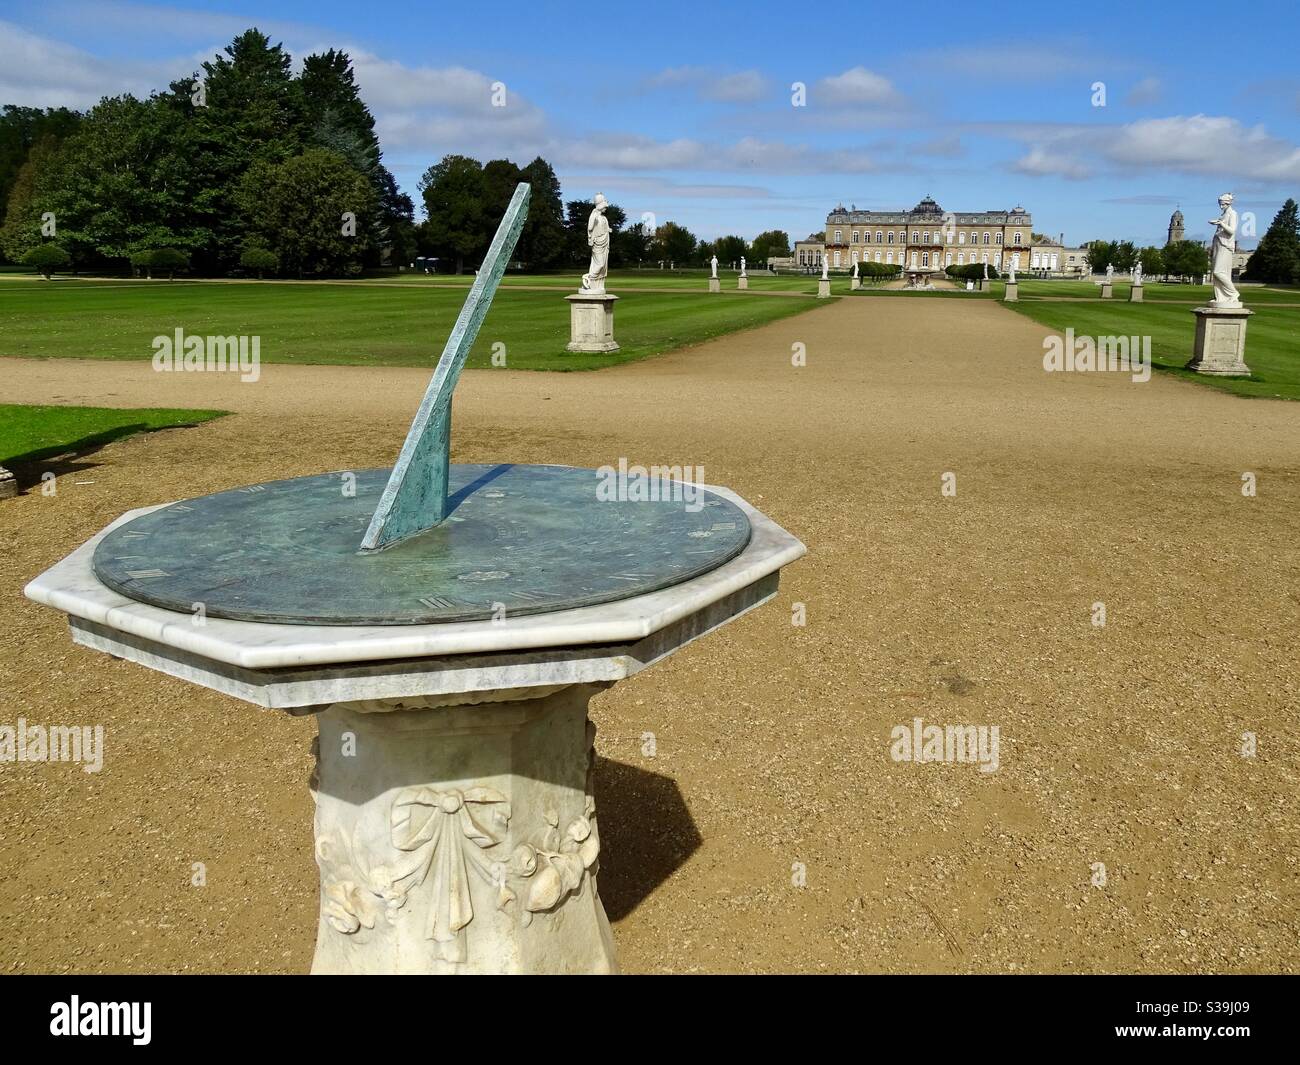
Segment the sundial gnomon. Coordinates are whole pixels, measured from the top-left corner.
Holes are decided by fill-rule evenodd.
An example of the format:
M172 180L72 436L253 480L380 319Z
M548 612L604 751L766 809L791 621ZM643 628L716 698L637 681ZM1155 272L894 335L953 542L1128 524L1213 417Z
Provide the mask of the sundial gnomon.
M743 550L751 533L744 510L716 494L698 490L653 501L599 499L597 471L570 467L502 464L449 465L451 395L519 236L527 211L529 187L519 184L464 304L393 469L329 473L252 485L172 504L118 526L96 546L93 569L101 582L124 595L164 609L237 620L301 624L409 624L504 618L607 603L676 585L724 564Z

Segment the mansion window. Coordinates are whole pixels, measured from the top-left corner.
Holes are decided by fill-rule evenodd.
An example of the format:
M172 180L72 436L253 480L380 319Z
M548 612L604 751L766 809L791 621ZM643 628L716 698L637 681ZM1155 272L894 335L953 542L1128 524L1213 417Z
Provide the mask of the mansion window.
M875 262L880 264L881 260L881 253L878 249L875 253Z
M953 256L951 251L946 253L945 260L945 266L951 265L953 261Z
M923 242L928 244L930 240L930 234L928 231L924 231L922 235Z
M895 234L891 231L888 235L888 243L891 245L895 243Z
M838 268L841 264L841 253L837 249L834 253L834 265Z
M959 251L957 257L958 265L964 265L965 261L964 252Z
M925 251L922 255L922 265L928 268L929 264L929 253Z
M837 228L834 232L834 243L842 243L842 231Z
M990 241L990 234L986 231L983 235L983 245L989 245Z
M859 239L859 231L853 230L851 234L851 239L852 243L858 243Z
M1003 244L1003 236L1002 232L998 232L995 236L995 243L999 245Z
M966 242L966 233L962 231L959 235L958 243L964 245Z
M894 262L893 251L891 250L886 253L886 262L891 265Z
M1016 232L1014 235L1014 244L1019 245L1022 243L1022 236L1021 232Z
M919 240L919 235L917 231L912 231L912 242L916 244Z
M875 236L875 241L878 245L883 243L881 231L876 231Z

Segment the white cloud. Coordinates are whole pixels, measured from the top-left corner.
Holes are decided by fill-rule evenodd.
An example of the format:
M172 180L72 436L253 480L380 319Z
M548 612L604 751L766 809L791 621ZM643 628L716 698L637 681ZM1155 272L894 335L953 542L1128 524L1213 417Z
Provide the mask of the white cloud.
M834 106L870 105L896 105L902 98L888 79L861 66L856 66L840 74L824 78L817 82L810 96L810 102L828 104Z
M1120 172L1162 170L1220 178L1268 182L1294 182L1300 180L1300 146L1269 134L1260 124L1249 128L1233 117L1199 115L1140 120L1119 126L1067 126L1055 130L1039 127L1035 136L1024 136L1030 150L1012 165L1017 172L1042 176L1086 177L1103 167Z
M769 81L755 69L725 74L720 74L709 68L697 66L680 66L662 70L642 83L643 87L650 90L671 89L688 89L701 98L717 102L732 103L753 103L763 98L769 91Z

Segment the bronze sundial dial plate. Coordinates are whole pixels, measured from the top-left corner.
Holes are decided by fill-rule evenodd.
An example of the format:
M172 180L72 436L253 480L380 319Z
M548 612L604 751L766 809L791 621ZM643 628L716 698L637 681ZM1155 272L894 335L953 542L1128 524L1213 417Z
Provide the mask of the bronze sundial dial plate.
M751 534L747 517L735 503L691 485L685 499L657 501L599 499L597 471L566 466L504 465L451 465L448 482L449 516L440 524L379 552L362 553L358 546L391 473L388 469L359 471L355 475L323 474L248 486L176 503L139 517L109 533L95 549L94 570L101 583L136 601L179 612L238 620L290 624L399 625L478 620L542 613L617 601L678 584L724 564L744 550Z

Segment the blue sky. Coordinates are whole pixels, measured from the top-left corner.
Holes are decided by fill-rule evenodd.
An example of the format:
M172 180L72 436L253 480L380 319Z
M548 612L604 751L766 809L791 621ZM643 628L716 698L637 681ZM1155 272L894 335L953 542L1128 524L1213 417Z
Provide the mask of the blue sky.
M932 194L949 211L1029 208L1037 229L1077 242L1102 236L1162 244L1169 213L1181 203L1191 237L1207 234L1219 192L1234 191L1239 211L1256 214L1261 235L1283 200L1300 192L1300 63L1295 54L1300 16L1292 3L1121 3L1018 4L727 3L341 3L119 3L112 0L0 0L0 103L83 106L120 91L142 94L190 71L242 29L256 24L298 57L334 45L352 54L391 169L412 196L421 171L449 151L524 163L539 153L554 162L568 199L604 193L632 216L678 221L705 238L779 228L797 238L821 227L831 206L898 210ZM806 106L791 105L795 82L806 85ZM491 105L494 82L505 85L505 107ZM1105 106L1094 106L1096 82L1105 84Z

